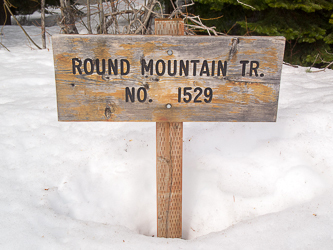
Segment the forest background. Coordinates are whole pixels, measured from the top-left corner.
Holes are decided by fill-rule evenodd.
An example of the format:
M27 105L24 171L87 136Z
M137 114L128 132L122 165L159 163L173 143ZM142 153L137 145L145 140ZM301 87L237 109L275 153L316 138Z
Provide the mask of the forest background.
M171 14L175 5L182 4L189 7L184 8L183 12L187 13L187 17L192 16L199 16L203 24L209 27L214 27L217 32L223 33L228 35L255 36L284 36L286 39L286 44L284 61L291 64L296 65L320 67L327 67L329 64L332 69L333 53L333 0L224 0L195 0L195 5L188 5L189 0L161 0L161 5L156 5L155 8L163 7L166 16ZM5 22L5 16L9 15L5 10L4 1L13 4L11 8L14 14L30 14L41 9L41 0L0 0L0 6L4 6L0 11L0 25ZM60 6L62 0L46 0L46 6ZM194 24L192 19L186 18L185 22ZM196 34L205 34L204 30L197 30ZM103 2L114 2L117 0L103 0ZM71 5L79 2L74 0ZM95 2L92 0L88 2Z

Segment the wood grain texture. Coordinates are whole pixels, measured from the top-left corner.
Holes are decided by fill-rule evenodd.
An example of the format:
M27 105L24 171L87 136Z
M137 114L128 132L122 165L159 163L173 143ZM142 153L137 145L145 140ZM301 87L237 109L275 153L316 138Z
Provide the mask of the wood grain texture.
M237 121L241 122L258 121L275 121L277 114L280 79L285 41L284 37L239 37L225 36L221 37L195 36L152 36L130 35L55 35L51 38L53 43L58 109L58 116L60 121L153 121L157 122L174 121L180 122L201 121ZM96 74L96 59L100 61L100 70L102 60L117 59L119 72L121 59L128 60L130 67L130 73L122 75L107 71L103 74ZM73 74L72 58L80 59L83 66L86 59L91 59L95 67L95 71L91 75L85 73L82 65L80 73ZM198 87L202 89L211 88L213 92L213 97L211 103L205 103L203 94L199 97L200 103L193 103L194 94L193 90ZM148 96L144 102L139 102L135 92L135 102L126 101L126 87L137 92L141 87L141 100L145 90ZM191 87L192 101L188 103L178 101L178 87L182 90L186 87ZM168 75L167 67L164 75L160 76L156 73L162 71L163 63L159 63L156 72L156 63L160 59L166 64L166 68L170 59L170 73L173 73L174 60L177 60L176 75ZM225 76L216 74L218 61L227 62L227 70ZM143 76L141 62L143 58L148 63L153 59L153 72L145 71ZM188 76L180 75L180 60L189 61ZM260 63L257 72L250 70L250 61ZM241 61L248 61L243 76ZM195 66L190 60L200 60ZM167 104L171 104L172 108L167 109ZM89 72L90 63L86 63ZM205 59L207 66L203 66ZM253 68L258 65L253 63Z
M182 183L183 139L183 122L156 122L156 176L157 198L157 237L174 238L182 238ZM180 19L155 19L155 34L166 35L174 34L175 35L184 35L184 22Z
M156 174L157 188L157 237L174 238L182 238L182 159L183 137L183 122L156 122L156 154L157 170Z

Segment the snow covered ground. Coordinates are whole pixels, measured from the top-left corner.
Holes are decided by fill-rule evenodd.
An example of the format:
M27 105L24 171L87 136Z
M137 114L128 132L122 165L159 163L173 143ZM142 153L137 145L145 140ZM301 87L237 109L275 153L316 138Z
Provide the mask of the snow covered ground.
M267 249L271 250L290 249L333 249L333 142L333 71L306 74L306 68L283 67L277 123L184 123L183 202L183 240L156 238L155 143L155 123L66 123L57 121L56 97L52 50L36 50L27 40L18 26L7 26L2 30L1 41L11 52L0 47L0 245L0 249L187 249ZM30 35L40 44L40 31L36 26L25 27ZM47 29L51 33L60 32L58 27L52 27Z

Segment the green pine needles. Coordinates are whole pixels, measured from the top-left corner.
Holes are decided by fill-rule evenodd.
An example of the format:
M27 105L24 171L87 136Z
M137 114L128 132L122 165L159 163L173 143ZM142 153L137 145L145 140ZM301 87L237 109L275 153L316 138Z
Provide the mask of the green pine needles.
M196 14L205 19L213 18L219 16L224 16L216 20L202 20L208 26L215 26L218 31L226 33L230 35L245 35L284 36L287 40L284 60L289 63L306 66L326 67L328 63L333 61L333 0L232 0L196 0L195 10ZM253 8L246 6L251 5Z

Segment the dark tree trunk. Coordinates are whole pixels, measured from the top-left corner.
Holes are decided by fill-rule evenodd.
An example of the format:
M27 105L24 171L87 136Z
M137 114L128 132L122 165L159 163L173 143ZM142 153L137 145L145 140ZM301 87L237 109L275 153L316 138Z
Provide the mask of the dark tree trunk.
M173 6L171 2L173 0L166 0L165 3L165 11L164 9L165 14L171 14L173 10Z
M45 0L41 0L41 19L42 35L42 45L43 49L46 49L46 42L45 21Z
M4 2L3 0L0 0L0 25L11 25L11 14L5 9ZM7 16L6 14L7 12Z

